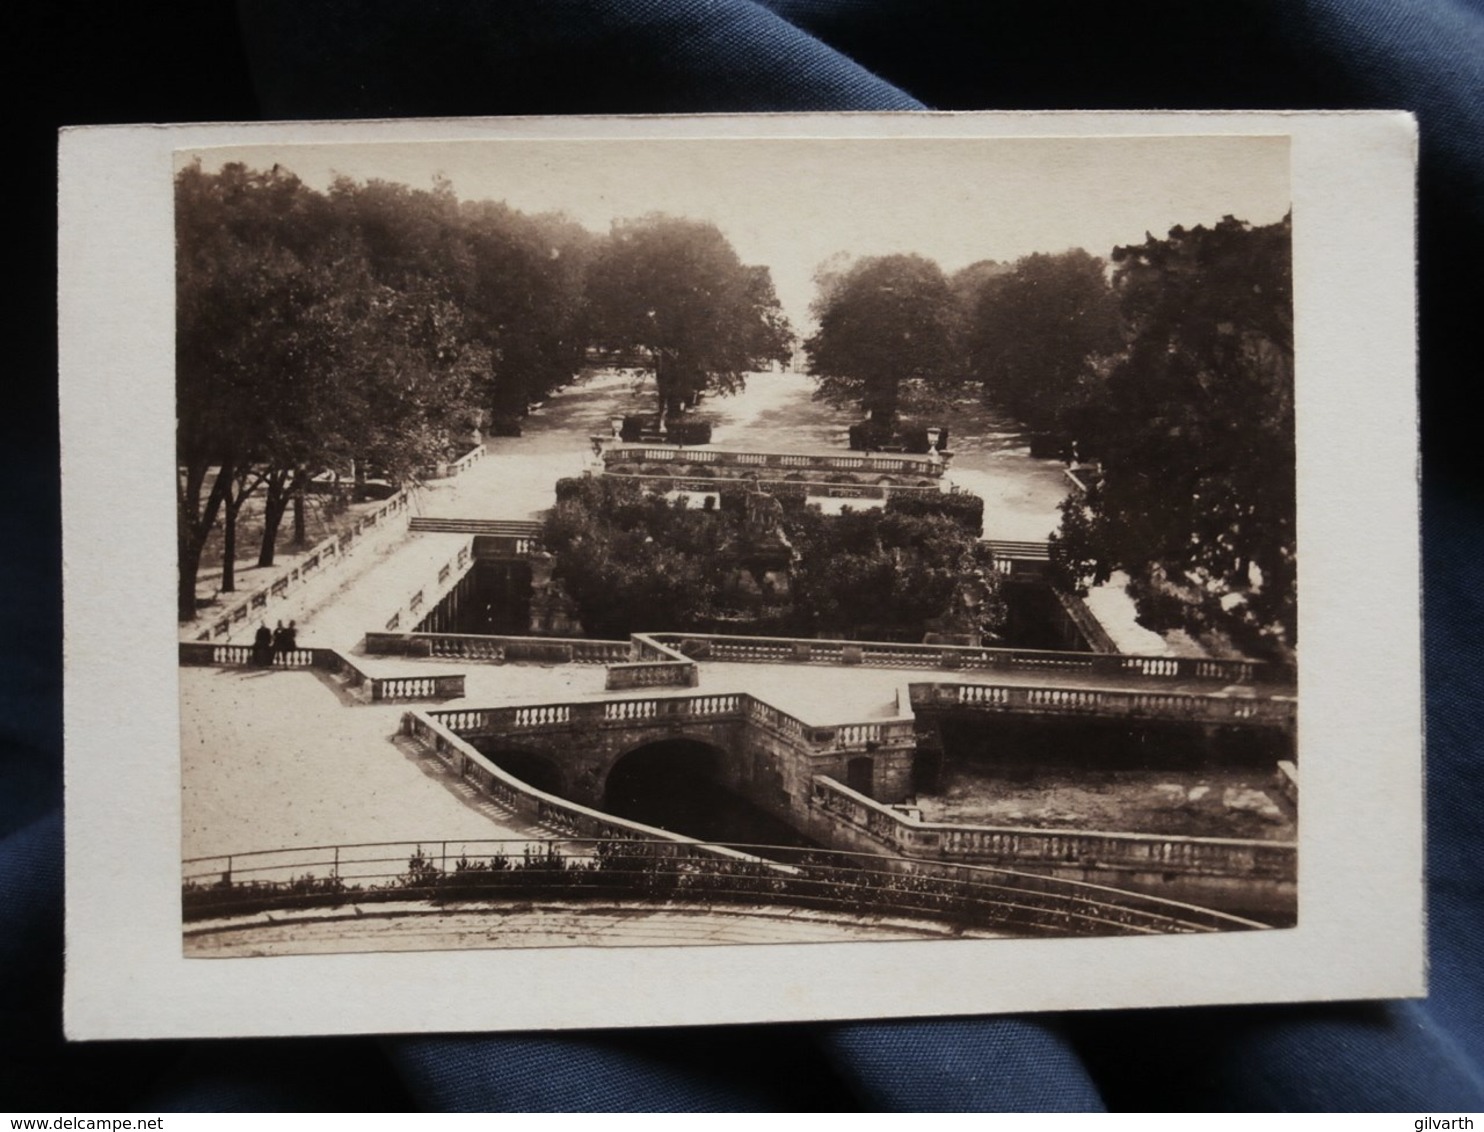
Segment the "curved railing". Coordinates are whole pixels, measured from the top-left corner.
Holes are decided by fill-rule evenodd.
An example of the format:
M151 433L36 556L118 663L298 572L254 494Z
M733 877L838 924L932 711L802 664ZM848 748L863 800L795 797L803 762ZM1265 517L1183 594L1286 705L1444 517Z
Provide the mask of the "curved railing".
M801 907L853 917L888 915L1023 936L1136 935L1264 929L1261 923L1187 904L1109 887L1004 869L884 858L875 855L783 847L655 839L572 838L559 844L521 839L370 843L192 858L183 863L183 917L186 924L292 908L329 908L395 901L417 901L481 911L485 905L534 900L642 902L707 912L714 903Z
M530 727L563 726L571 721L565 704L552 707L492 709L482 712L406 712L401 730L444 763L455 776L539 826L559 834L590 838L657 839L676 844L696 844L695 839L610 815L535 788L499 767L456 732L453 721L470 716L487 716L489 710L522 713L514 717Z

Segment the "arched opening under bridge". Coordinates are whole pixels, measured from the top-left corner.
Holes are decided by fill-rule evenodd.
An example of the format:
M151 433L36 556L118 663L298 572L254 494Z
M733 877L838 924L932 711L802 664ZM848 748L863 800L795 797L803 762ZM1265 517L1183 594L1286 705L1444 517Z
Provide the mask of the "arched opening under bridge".
M705 841L763 845L809 846L813 844L785 822L770 814L725 784L728 752L709 743L686 737L649 742L624 754L614 764L606 780L602 808L607 813Z

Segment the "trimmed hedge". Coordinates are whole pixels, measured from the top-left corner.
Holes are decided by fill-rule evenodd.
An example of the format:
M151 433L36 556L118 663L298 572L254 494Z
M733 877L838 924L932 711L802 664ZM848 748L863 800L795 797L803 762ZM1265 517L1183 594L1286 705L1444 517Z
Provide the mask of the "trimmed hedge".
M983 534L984 500L971 492L923 493L893 493L888 496L885 509L889 512L917 516L943 516L954 520L967 532L977 537Z
M849 426L849 447L853 450L871 451L891 447L899 447L907 453L926 454L930 449L927 430L929 426L906 422L898 422L894 428L868 420ZM938 446L940 451L947 450L949 443L949 429L945 426L933 426L942 428Z
M713 428L709 420L688 418L669 421L665 435L667 443L685 446L710 444ZM620 435L621 439L630 443L642 441L645 435L657 433L659 426L658 416L654 414L632 414L624 417Z

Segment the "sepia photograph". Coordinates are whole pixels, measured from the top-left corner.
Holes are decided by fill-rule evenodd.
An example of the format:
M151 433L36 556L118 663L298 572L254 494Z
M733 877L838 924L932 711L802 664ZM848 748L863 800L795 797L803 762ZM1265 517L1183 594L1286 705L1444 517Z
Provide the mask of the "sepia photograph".
M1299 803L1293 313L1287 137L491 142L182 150L174 174L183 948L201 958L355 950L784 943L1265 931L1295 924Z
M1421 988L1420 751L1413 434L1410 292L1411 125L1391 115L1004 115L340 123L80 132L63 151L63 324L87 329L62 357L68 532L69 1030L95 1036L639 1025L1401 994ZM141 964L121 981L111 938ZM123 1019L108 1002L150 1002Z

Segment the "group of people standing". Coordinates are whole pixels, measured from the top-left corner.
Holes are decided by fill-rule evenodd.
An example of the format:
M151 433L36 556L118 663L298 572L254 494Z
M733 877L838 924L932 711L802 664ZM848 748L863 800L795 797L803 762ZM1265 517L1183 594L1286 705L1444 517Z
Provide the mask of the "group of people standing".
M297 631L296 622L291 619L286 627L280 619L275 629L270 631L265 621L261 623L255 634L252 655L252 662L255 666L268 667L274 665L276 657L284 657L297 648Z

